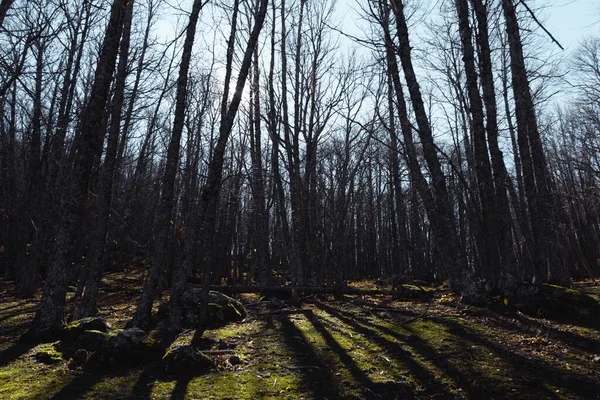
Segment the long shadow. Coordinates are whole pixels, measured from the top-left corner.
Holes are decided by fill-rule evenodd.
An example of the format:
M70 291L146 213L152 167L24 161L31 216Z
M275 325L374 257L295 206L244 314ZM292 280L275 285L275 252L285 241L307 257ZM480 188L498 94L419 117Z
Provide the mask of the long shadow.
M5 366L14 361L37 345L29 342L23 342L19 341L12 346L5 350L0 353L0 367Z
M70 400L80 398L91 390L94 386L96 384L108 377L122 376L126 371L95 371L91 372L85 372L81 375L76 377L65 386L56 394L50 399L55 400Z
M152 394L152 390L159 374L158 368L154 367L148 367L143 370L138 379L134 385L129 399L142 400L150 399Z
M497 378L483 376L481 371L476 370L470 363L461 363L462 371L450 362L451 354L443 354L433 348L418 338L413 329L408 326L403 326L404 329L411 333L412 340L407 340L407 335L403 335L387 327L375 324L361 317L355 317L351 314L345 311L337 310L339 314L343 315L348 319L355 319L357 324L363 324L397 339L404 342L416 352L428 360L438 368L442 370L464 390L469 397L476 398L501 397L506 396L506 388L502 388ZM527 389L530 391L535 391L539 394L540 398L552 398L557 397L555 393L542 385L538 385ZM516 364L512 364L513 371L519 371L515 379L518 379L530 372L523 369L522 365ZM500 354L481 343L477 342L480 345L494 352L505 361L510 362L513 361L504 354ZM460 356L462 358L468 357L467 348L468 344ZM476 343L469 338L461 337L464 340L469 340L474 344ZM456 334L453 329L452 334Z
M353 359L331 334L329 330L324 325L320 319L311 312L305 312L305 315L315 329L322 337L333 352L337 354L341 361L352 375L356 382L360 384L362 388L363 395L367 397L388 398L402 394L402 398L414 398L408 386L405 382L397 383L374 383L368 376L356 363Z
M493 321L499 328L507 330L521 332L533 335L539 335L539 331L543 331L551 338L559 340L570 346L586 352L593 353L595 354L600 347L600 341L592 338L579 336L567 331L562 331L550 326L542 326L538 323L520 315L515 314L509 316L523 324L519 326L517 323L503 319L493 319ZM482 315L487 316L485 313L477 313L474 315Z
M34 308L30 308L32 309L24 310L14 310L11 312L4 314L4 312L0 318L0 323L2 323L7 320L12 319L22 314L31 313L36 309Z
M182 400L184 399L187 392L187 388L189 383L193 378L192 376L188 376L184 377L180 377L178 380L177 378L176 384L171 394L171 399L176 400Z
M157 365L148 365L142 372L133 387L130 397L132 399L150 399L154 385L159 378L161 371ZM159 333L159 344L167 350L175 340L177 335L167 331ZM183 397L185 394L185 388L184 386ZM176 394L174 389L173 396ZM178 389L177 385L175 389Z
M318 308L339 319L343 322L375 343L386 351L386 353L407 367L409 370L426 390L427 394L437 395L441 395L448 398L453 398L447 388L440 384L433 375L413 358L411 354L404 349L399 343L390 341L381 336L378 331L368 326L367 323L359 323L356 316L351 314L329 306L321 302L313 302Z
M474 343L484 347L492 351L504 360L512 365L514 371L518 371L523 376L532 375L536 377L540 383L549 382L556 387L567 389L571 391L582 398L596 398L600 392L600 385L586 378L569 371L553 369L545 360L533 360L510 351L487 339L472 331L470 331L460 324L453 321L445 320L440 320L439 323L452 330L452 334L459 336ZM555 397L555 393L547 389L545 393L540 393L541 395ZM531 390L540 390L540 385L535 385Z
M14 314L23 313L24 309L27 310L33 311L37 306L37 300L35 303L27 305L26 301L25 304L19 303L6 307L4 307L0 308L0 314L4 315L4 313L10 310L16 309L17 307L19 312ZM5 319L4 317L2 320Z
M302 380L301 386L307 391L319 392L320 398L338 399L343 397L336 382L338 381L330 369L317 354L312 345L308 342L303 333L287 316L283 315L277 319L281 322L281 332L283 336L284 344L290 351L296 363L306 368L301 369L297 372ZM309 368L306 364L317 368Z

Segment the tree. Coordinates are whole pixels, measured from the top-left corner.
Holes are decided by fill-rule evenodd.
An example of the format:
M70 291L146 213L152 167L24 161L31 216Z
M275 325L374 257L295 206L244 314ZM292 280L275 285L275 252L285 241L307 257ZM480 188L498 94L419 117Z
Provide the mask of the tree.
M173 205L175 200L174 189L180 154L180 144L183 131L188 87L188 76L196 28L200 12L205 4L202 0L195 0L189 17L184 44L177 83L176 106L174 115L172 132L167 153L166 163L161 185L162 189L156 229L156 238L153 251L152 262L136 312L132 322L134 326L145 327L149 326L153 302L155 298L161 271L168 260L167 249L172 237L169 233L172 225ZM172 302L177 301L172 298Z
M82 228L86 210L88 186L90 181L93 162L100 155L105 132L103 112L107 102L110 86L113 76L124 19L127 0L115 0L111 7L110 18L105 33L101 52L98 61L89 99L82 113L79 129L81 138L75 145L73 165L71 171L71 186L64 196L64 212L56 238L56 242L49 264L49 268L39 308L28 334L34 337L49 334L60 328L63 321L66 294L70 272L70 256L74 239Z

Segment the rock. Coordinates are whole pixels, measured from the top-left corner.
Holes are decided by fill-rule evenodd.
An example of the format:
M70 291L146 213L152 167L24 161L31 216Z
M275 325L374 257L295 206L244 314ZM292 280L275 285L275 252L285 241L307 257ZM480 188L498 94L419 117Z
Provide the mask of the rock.
M73 355L68 365L68 368L72 370L84 365L89 359L91 354L90 352L84 349L78 349Z
M197 376L208 372L215 366L212 360L194 347L186 345L179 345L168 351L161 360L161 367L164 372L169 375L186 376Z
M63 330L65 338L72 340L76 339L79 335L86 331L97 331L105 333L109 330L109 326L102 318L96 317L89 317L74 321L66 325Z
M237 322L242 320L246 317L247 313L242 304L236 300L219 292L214 291L210 291L208 302L208 325L222 326L232 322ZM184 293L182 297L182 306L183 326L187 328L196 328L202 321L202 289L193 289Z
M516 292L513 298L507 302L525 314L557 318L581 318L600 317L600 303L590 296L579 291L560 286L545 284L538 285L528 284L521 286Z
M80 349L84 349L90 351L94 351L98 349L110 338L109 334L96 330L86 330L80 334L74 341L75 345Z
M600 356L596 356L593 358L593 362L596 363L600 363Z
M92 368L137 364L147 362L158 361L165 353L165 349L153 340L142 330L138 328L129 328L131 329L120 330L113 333L109 334L98 348L91 356L87 365Z
M430 299L434 296L431 290L424 287L411 284L400 284L396 289L400 297L410 299Z
M62 354L53 348L48 348L50 349L45 349L37 352L33 354L33 358L38 362L48 365L53 365L59 363L63 361Z

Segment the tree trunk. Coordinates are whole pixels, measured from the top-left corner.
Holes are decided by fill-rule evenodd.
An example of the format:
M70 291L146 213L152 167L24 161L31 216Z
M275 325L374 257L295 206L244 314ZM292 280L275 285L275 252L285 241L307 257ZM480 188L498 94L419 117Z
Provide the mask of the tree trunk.
M153 245L154 251L151 266L132 322L134 326L145 328L150 324L152 307L156 294L161 272L168 260L168 249L172 239L169 233L172 226L172 216L175 199L174 186L179 163L181 137L183 132L188 88L188 78L191 56L199 14L204 4L202 0L195 0L189 17L177 84L176 103L173 124L172 135L168 146L166 164L162 180L162 188L155 236L156 238ZM171 298L172 303L178 300Z
M412 63L408 30L404 14L404 6L400 0L390 0L394 12L399 43L398 51L417 123L419 136L423 147L423 151L432 180L432 195L427 195L425 188L419 189L419 193L434 198L430 200L422 197L425 203L433 202L434 206L429 208L432 212L429 216L433 227L437 248L442 259L446 261L451 289L461 293L466 301L478 302L479 290L472 276L472 272L467 269L463 249L460 248L458 236L456 232L454 217L446 185L445 179L437 153L427 115L419 86ZM414 183L418 189L422 184L418 180ZM402 129L410 132L410 125Z
M252 62L252 57L258 42L258 38L266 16L268 0L261 0L259 9L255 16L255 24L249 37L240 68L233 97L226 111L222 116L218 139L208 169L207 181L202 191L200 202L200 232L201 248L206 251L210 238L214 235L216 223L217 205L221 183L226 145L232 130L234 121L240 104L243 91ZM177 331L181 329L181 313L179 301L186 281L191 271L190 266L191 260L187 260L174 272L171 292L169 322L172 330ZM208 270L205 265L204 273L206 286L206 277Z
M112 194L113 179L115 171L119 137L121 125L122 108L124 102L131 29L134 1L130 0L127 5L119 54L119 61L112 104L111 121L108 134L107 147L98 190L93 218L95 222L89 242L89 248L86 260L86 274L82 277L86 280L78 284L86 287L82 301L75 313L74 319L92 316L95 312L97 295L105 261L104 252L108 231Z
M479 66L486 116L486 125L487 137L494 175L494 180L496 200L496 207L494 214L493 228L496 232L494 236L498 242L497 246L500 258L500 288L505 291L512 291L520 282L516 269L516 262L511 231L511 219L508 196L508 185L509 177L498 141L498 129L496 97L492 67L488 28L488 14L487 7L482 0L471 0L474 8L478 26L477 39L479 54Z
M4 20L9 9L14 1L15 0L2 0L0 3L0 27L4 26L3 25Z
M470 110L472 118L472 127L471 131L473 138L475 165L479 194L481 216L479 218L481 225L480 233L483 244L482 248L481 261L483 276L486 280L486 284L490 289L495 288L499 278L499 268L498 237L496 233L496 223L498 218L494 215L497 209L491 167L487 148L482 101L479 92L477 74L475 64L475 54L472 41L472 32L469 21L469 9L467 0L454 0L458 17L459 28Z
M553 218L553 207L554 199L552 194L551 185L539 132L524 59L523 50L515 7L512 0L501 0L506 24L506 29L510 52L512 83L516 113L518 141L523 169L525 191L527 196L534 243L534 282L547 281L551 278L557 283L570 285L570 278L568 270L561 261L558 252L559 248L555 237L558 227Z
M50 259L48 275L45 283L41 301L29 333L34 338L56 330L60 328L64 318L65 299L70 273L70 255L74 239L81 234L81 223L84 219L88 187L94 161L101 153L105 131L103 116L115 67L127 0L116 0L112 3L110 18L105 34L88 103L83 111L80 127L80 140L76 149L71 181L72 190L68 188L64 200L64 213L56 237L56 244Z

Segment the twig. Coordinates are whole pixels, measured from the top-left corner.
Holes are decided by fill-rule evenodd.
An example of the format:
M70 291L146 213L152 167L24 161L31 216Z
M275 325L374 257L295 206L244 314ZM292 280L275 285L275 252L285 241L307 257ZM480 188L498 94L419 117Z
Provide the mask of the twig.
M199 350L204 354L236 354L238 353L234 350L230 349L224 349L222 350Z
M311 369L316 369L320 370L321 368L317 366L285 366L283 367L290 370L294 370Z
M532 18L538 25L551 39L554 42L558 45L561 50L564 50L563 46L556 40L553 36L540 22L536 17L533 12L525 2L524 0L520 0L520 2L527 10L530 14Z
M425 316L433 302L435 298L433 296L432 298L429 302L425 310L420 314L414 317L408 319L404 321L399 322L398 324L406 324L414 321Z

